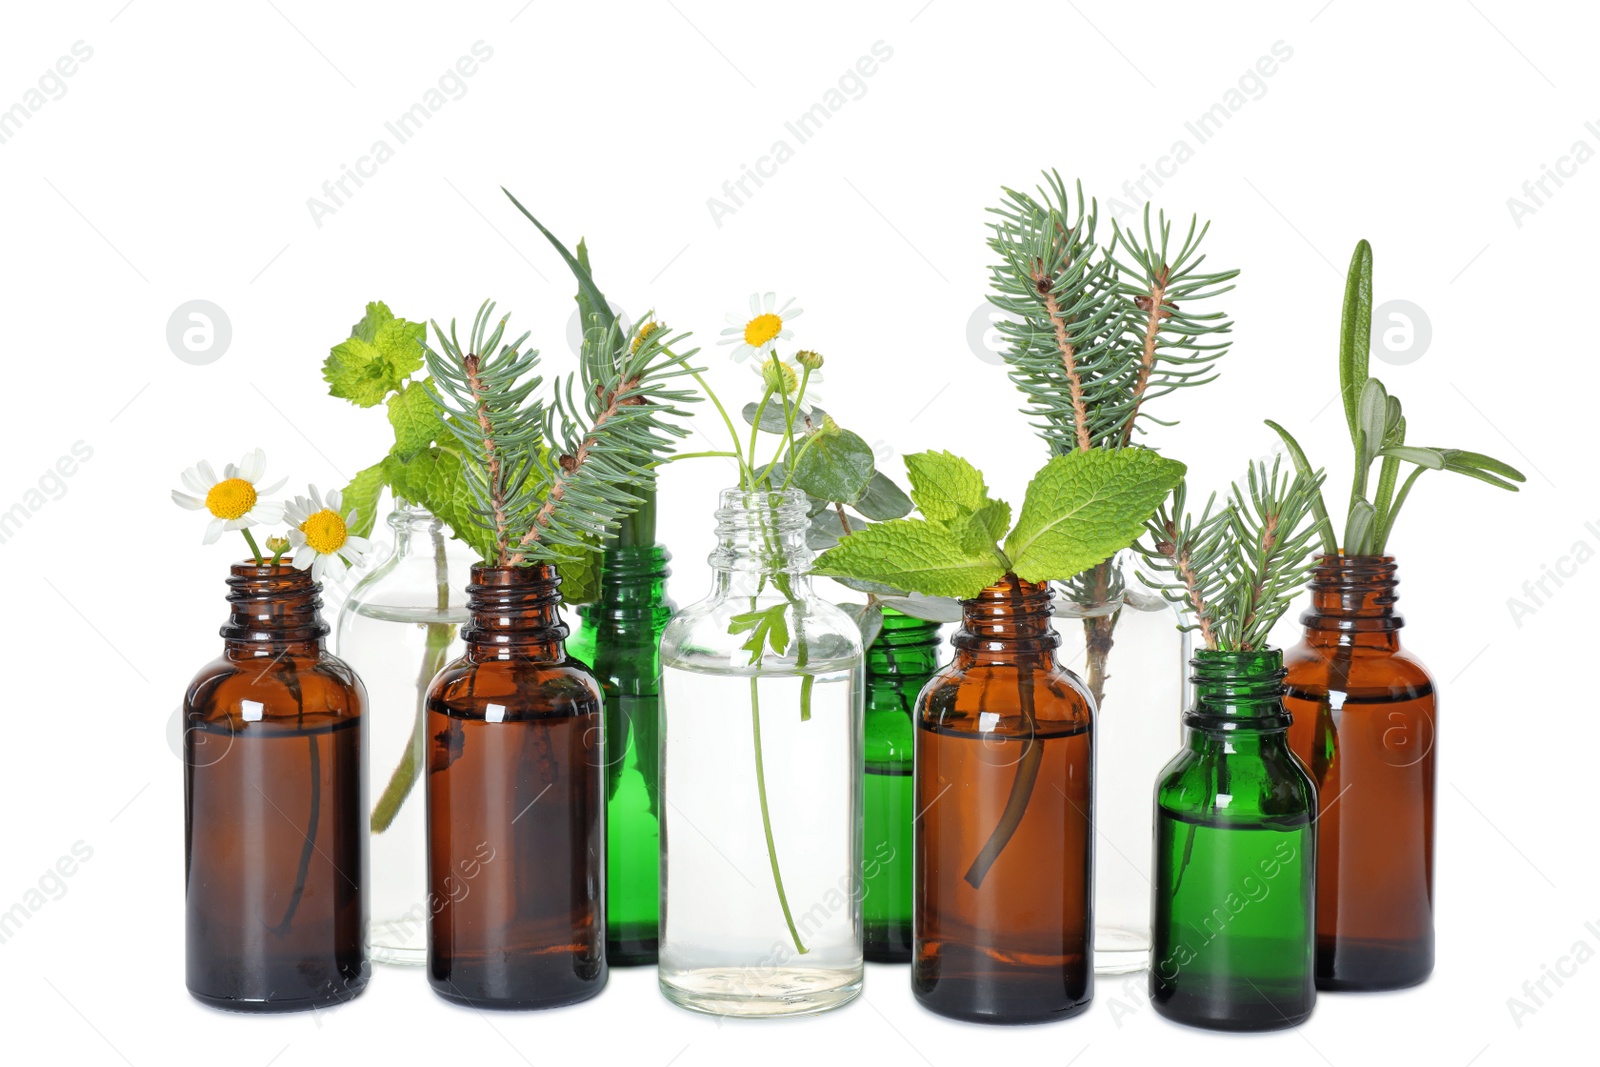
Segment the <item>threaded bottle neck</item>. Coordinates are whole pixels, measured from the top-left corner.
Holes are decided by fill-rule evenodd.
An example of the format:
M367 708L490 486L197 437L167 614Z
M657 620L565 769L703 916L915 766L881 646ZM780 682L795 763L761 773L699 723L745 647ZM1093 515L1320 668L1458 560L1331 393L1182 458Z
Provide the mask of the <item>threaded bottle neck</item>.
M1051 624L1052 592L1047 582L1029 583L1009 574L1005 578L982 591L977 597L962 601L962 622L951 642L965 663L987 662L998 663L1016 662L1016 656L1052 656L1061 641Z
M717 546L707 559L714 571L714 583L719 591L732 592L763 584L758 579L785 576L797 584L806 581L814 554L807 544L806 534L810 524L806 494L798 490L776 491L750 491L730 489L722 491L715 515Z
M308 651L319 649L330 628L319 615L322 604L320 585L312 580L309 570L301 570L284 563L260 565L248 562L232 564L227 580L230 616L219 632L231 647L250 650L250 654L261 655L267 648L276 651L291 646L301 646Z
M865 668L868 678L883 678L904 675L922 675L932 673L937 667L938 650L940 646L938 623L916 618L890 608L883 608L882 629L866 651Z
M1398 582L1394 557L1325 555L1320 557L1310 579L1311 605L1299 618L1309 633L1326 635L1324 639L1336 639L1338 635L1391 635L1404 625L1404 618L1395 611Z
M569 632L559 613L561 580L554 566L545 563L526 566L473 566L467 592L470 621L463 631L469 657L476 661L517 658L540 662L561 662L565 657L563 642Z
M1264 731L1287 729L1290 719L1283 705L1285 671L1280 650L1274 649L1247 652L1201 649L1191 659L1194 705L1184 716L1185 726L1209 730L1247 729Z

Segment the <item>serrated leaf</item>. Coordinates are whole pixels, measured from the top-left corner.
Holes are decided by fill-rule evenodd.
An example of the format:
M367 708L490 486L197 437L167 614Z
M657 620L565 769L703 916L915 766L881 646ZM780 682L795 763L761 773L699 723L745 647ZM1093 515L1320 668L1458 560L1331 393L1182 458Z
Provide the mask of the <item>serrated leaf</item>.
M1027 581L1066 580L1131 544L1143 530L1144 524L1186 472L1184 465L1145 449L1079 451L1054 457L1030 482L1016 527L1006 540L1005 551L1017 576Z
M908 495L894 482L880 471L875 471L861 495L853 504L857 511L868 520L883 521L904 517L912 511L913 504Z
M769 401L762 411L760 426L761 431L782 435L788 431L782 404ZM808 417L812 426L820 426L827 413L820 406L813 404L809 416L796 412L794 419L794 427L797 432L804 429ZM741 415L747 425L754 425L758 403L749 401L742 408Z
M370 536L376 520L379 499L387 483L386 461L379 462L360 471L344 488L341 495L343 504L357 512L357 520L350 528L350 533L364 537Z
M352 329L354 335L332 348L323 366L323 378L328 382L330 394L364 407L374 406L402 386L405 380L422 367L424 325L394 318L381 303L368 304L368 315Z
M816 498L834 502L850 502L860 496L874 472L874 455L870 446L854 432L840 428L818 431L804 443L797 443L792 464L791 484Z
M971 598L1004 576L1005 570L992 550L979 551L950 528L920 519L899 519L873 525L847 538L818 557L813 569L816 574L863 579L933 596Z
M433 443L437 437L446 432L438 414L438 407L431 396L427 384L413 381L400 392L393 395L387 401L388 418L395 434L395 443L391 452L402 460L408 459L417 452Z
M480 520L473 510L473 501L460 455L454 451L431 446L406 460L391 456L384 462L389 483L396 495L425 507L448 526L454 535L474 550L482 560L493 562L496 552L493 533L480 525Z
M909 454L904 459L911 485L910 497L925 518L934 523L953 523L965 513L976 512L988 498L982 474L967 461L947 451Z
M730 617L728 629L729 634L749 633L750 637L740 647L750 653L750 664L759 663L767 647L780 656L787 651L790 639L787 615L790 605L785 601L763 609L737 614Z
M352 327L351 335L369 343L375 343L378 326L395 318L385 302L376 301L367 303L364 317Z

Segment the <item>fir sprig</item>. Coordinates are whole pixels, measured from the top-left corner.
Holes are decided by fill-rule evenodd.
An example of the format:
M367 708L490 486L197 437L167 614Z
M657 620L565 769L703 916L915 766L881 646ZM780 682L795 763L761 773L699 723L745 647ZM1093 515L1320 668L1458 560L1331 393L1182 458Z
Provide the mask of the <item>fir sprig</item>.
M453 321L449 334L433 323L438 348L428 347L425 358L434 383L433 396L445 424L463 447L475 514L493 535L495 565L512 566L534 561L558 563L592 547L642 502L639 488L686 430L666 420L688 414L677 405L698 398L692 391L675 388L672 380L694 372L686 363L696 350L673 355L665 346L683 338L658 339L647 320L630 339L614 323L594 328L605 333L591 342L606 358L586 359L577 373L553 384L553 403L540 400L539 351L520 349L527 335L503 345L504 318L489 332L494 304L486 301L475 318L468 348L461 347Z
M1187 619L1182 628L1198 631L1207 649L1254 651L1264 648L1272 628L1297 596L1315 563L1311 551L1317 534L1312 505L1320 491L1322 472L1296 473L1291 480L1275 460L1270 471L1263 462L1250 465L1244 490L1234 483L1227 503L1219 510L1213 493L1198 518L1186 511L1186 488L1180 485L1169 502L1146 524L1150 542L1134 546L1155 574L1139 577L1170 602L1183 606Z

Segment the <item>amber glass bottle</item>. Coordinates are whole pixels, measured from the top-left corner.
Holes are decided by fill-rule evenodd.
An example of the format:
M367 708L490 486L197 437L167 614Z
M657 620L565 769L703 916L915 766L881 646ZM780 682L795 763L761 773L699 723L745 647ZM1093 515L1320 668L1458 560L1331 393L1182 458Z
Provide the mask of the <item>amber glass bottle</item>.
M468 591L469 622L464 632L467 653L438 673L427 702L427 808L430 909L429 980L444 999L479 1008L543 1008L581 1001L598 993L606 983L604 899L604 793L602 695L593 674L563 651L568 630L559 617L559 578L551 565L473 568Z
M1092 996L1093 777L1092 704L1082 682L1055 659L1059 638L1051 626L1049 587L1008 577L963 605L963 621L953 640L955 659L931 680L919 699L916 756L915 888L913 990L923 1005L938 1013L971 1021L1017 1023L1065 1018L1085 1010Z
M322 647L329 629L320 616L320 590L307 572L283 565L238 564L231 567L223 654L196 674L185 695L187 988L201 1002L226 1009L266 1012L315 1008L350 999L368 982L366 875L367 871L365 690L353 671Z
M1318 988L1329 990L1381 990L1410 986L1428 978L1434 963L1433 903L1436 701L1432 680L1423 665L1400 649L1401 618L1395 611L1395 563L1391 557L1329 557L1322 558L1311 580L1312 606L1302 616L1305 640L1287 654L1287 706L1293 717L1289 743L1315 779L1319 794L1316 974Z
M939 624L884 608L882 629L866 652L864 835L863 850L863 908L865 959L876 962L905 963L912 959L913 818L915 813L913 773L915 707L921 690L939 665Z

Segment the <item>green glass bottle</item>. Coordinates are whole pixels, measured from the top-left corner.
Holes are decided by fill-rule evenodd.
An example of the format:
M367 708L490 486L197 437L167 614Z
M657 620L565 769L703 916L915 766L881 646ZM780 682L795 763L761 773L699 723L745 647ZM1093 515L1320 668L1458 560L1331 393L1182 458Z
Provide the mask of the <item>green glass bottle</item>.
M864 835L863 857L865 958L878 963L909 963L912 957L912 824L914 813L913 770L914 710L919 692L938 667L939 625L884 608L882 629L866 653Z
M1295 1025L1308 1017L1314 1005L1315 785L1286 742L1290 717L1283 704L1282 652L1271 649L1253 652L1200 650L1193 660L1194 703L1185 716L1185 746L1163 771L1156 789L1150 997L1157 1012L1179 1023L1221 1030L1269 1030Z
M657 962L659 926L659 809L660 637L675 608L665 591L670 555L661 544L652 543L641 546L610 546L603 553L599 600L579 608L580 626L567 645L569 654L590 667L604 689L605 756L607 768L607 961L612 965L643 965Z

